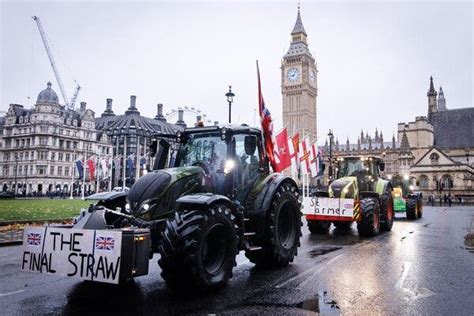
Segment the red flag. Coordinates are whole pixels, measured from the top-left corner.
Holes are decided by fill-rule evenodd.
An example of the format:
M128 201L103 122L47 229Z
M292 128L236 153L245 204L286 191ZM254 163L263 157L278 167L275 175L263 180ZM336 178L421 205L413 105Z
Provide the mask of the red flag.
M288 145L289 149L290 157L292 172L293 174L297 174L299 169L299 160L298 156L299 144L299 132L292 137L288 139Z
M279 172L291 166L291 159L289 150L288 145L288 137L286 128L283 128L276 136L276 141L278 154L279 158L278 169L277 171Z
M278 163L276 162L274 149L273 134L273 127L271 115L268 109L266 108L261 90L260 73L259 74L258 60L257 63L258 87L259 111L260 117L266 152L266 154L272 167L274 171L278 172Z
M94 181L95 179L95 166L94 162L92 158L91 158L87 160L88 167L89 169L90 181Z
M309 173L310 171L310 164L309 160L310 152L309 140L307 139L305 139L301 142L299 151L300 153L300 162L304 162L306 167L303 170L306 172L304 173Z

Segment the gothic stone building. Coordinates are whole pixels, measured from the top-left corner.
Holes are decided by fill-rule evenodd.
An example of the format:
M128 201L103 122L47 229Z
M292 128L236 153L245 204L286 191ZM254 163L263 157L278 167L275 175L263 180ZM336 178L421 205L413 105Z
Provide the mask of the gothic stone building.
M298 132L302 138L304 136L309 138L311 142L317 140L316 109L317 87L317 66L314 58L310 53L307 42L307 34L305 30L301 19L300 10L298 9L297 20L291 33L292 39L288 52L283 58L281 66L281 82L283 113L283 127L286 127L290 136Z
M74 189L79 183L78 174L75 170L75 160L91 154L98 154L107 155L112 153L112 148L105 133L98 132L95 127L94 111L86 108L86 103L82 101L78 110L71 110L60 104L56 93L48 81L47 88L39 93L36 103L31 109L25 109L24 105L11 104L5 116L0 121L0 190L14 192L18 194L43 194L54 191L69 192L74 182ZM94 190L96 185L92 182L87 184L86 190Z
M474 197L474 166L473 162L474 144L474 107L449 110L446 106L446 100L442 88L439 89L439 96L434 88L433 79L430 77L430 86L427 94L428 100L428 115L416 117L414 122L398 123L397 140L394 135L391 142L385 142L381 133L376 130L374 138L362 132L356 144L351 144L347 139L346 144L340 145L337 139L331 146L335 157L353 155L373 155L385 157L386 166L385 175L408 175L416 190L423 192L424 196L449 194L456 196ZM327 141L324 147L327 159L330 150Z

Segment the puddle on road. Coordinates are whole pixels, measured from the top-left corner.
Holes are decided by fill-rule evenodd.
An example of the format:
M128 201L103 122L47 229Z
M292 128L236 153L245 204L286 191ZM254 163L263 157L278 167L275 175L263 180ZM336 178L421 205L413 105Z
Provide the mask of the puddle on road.
M313 249L307 253L312 257L312 258L326 254L330 252L336 251L342 249L342 247L338 246L324 246Z
M308 299L300 303L296 304L296 307L306 310L318 313L321 315L341 315L342 313L336 301L331 299L327 297L327 292L325 291L320 293L314 298Z

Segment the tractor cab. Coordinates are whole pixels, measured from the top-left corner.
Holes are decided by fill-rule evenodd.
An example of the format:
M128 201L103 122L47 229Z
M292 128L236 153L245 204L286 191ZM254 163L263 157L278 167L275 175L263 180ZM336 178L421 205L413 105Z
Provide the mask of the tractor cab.
M380 176L380 171L383 171L385 166L384 162L378 157L351 156L347 157L339 157L336 172L336 179L339 179L349 177L356 177L359 190L364 191L373 191L374 182L375 184Z

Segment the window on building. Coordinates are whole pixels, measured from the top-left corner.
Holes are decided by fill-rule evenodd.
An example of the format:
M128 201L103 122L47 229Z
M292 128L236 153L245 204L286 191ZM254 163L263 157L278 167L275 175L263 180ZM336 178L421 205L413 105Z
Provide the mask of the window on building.
M48 137L40 137L40 145L44 145L44 146L48 145Z
M61 150L64 146L64 140L59 140L59 148L61 148Z
M50 166L50 174L51 176L54 175L54 166ZM59 166L58 169L59 171Z
M57 169L57 174L58 176L62 176L62 166L58 166Z
M444 174L441 180L441 185L443 190L446 189L446 190L449 189L453 188L454 185L452 176L448 174Z
M69 149L70 149L71 145L71 142L70 141L66 141L66 148Z
M438 164L439 162L439 155L436 153L432 153L430 156L431 163L434 164Z
M55 152L51 152L51 160L55 160L56 154Z
M30 173L32 176L33 172L33 167L31 164L30 169Z
M426 175L421 175L419 179L419 185L420 189L424 189L428 188L428 183L429 185L428 178Z
M63 161L64 155L64 154L60 152L59 154L58 152L58 159L59 161Z
M42 133L47 133L48 131L48 126L42 126L41 125L40 130Z
M46 175L46 166L40 165L41 166L37 166L37 173L40 175Z
M69 176L69 167L65 167L64 170L64 174L65 176Z
M68 153L66 153L65 157L65 161L70 161L70 154Z

